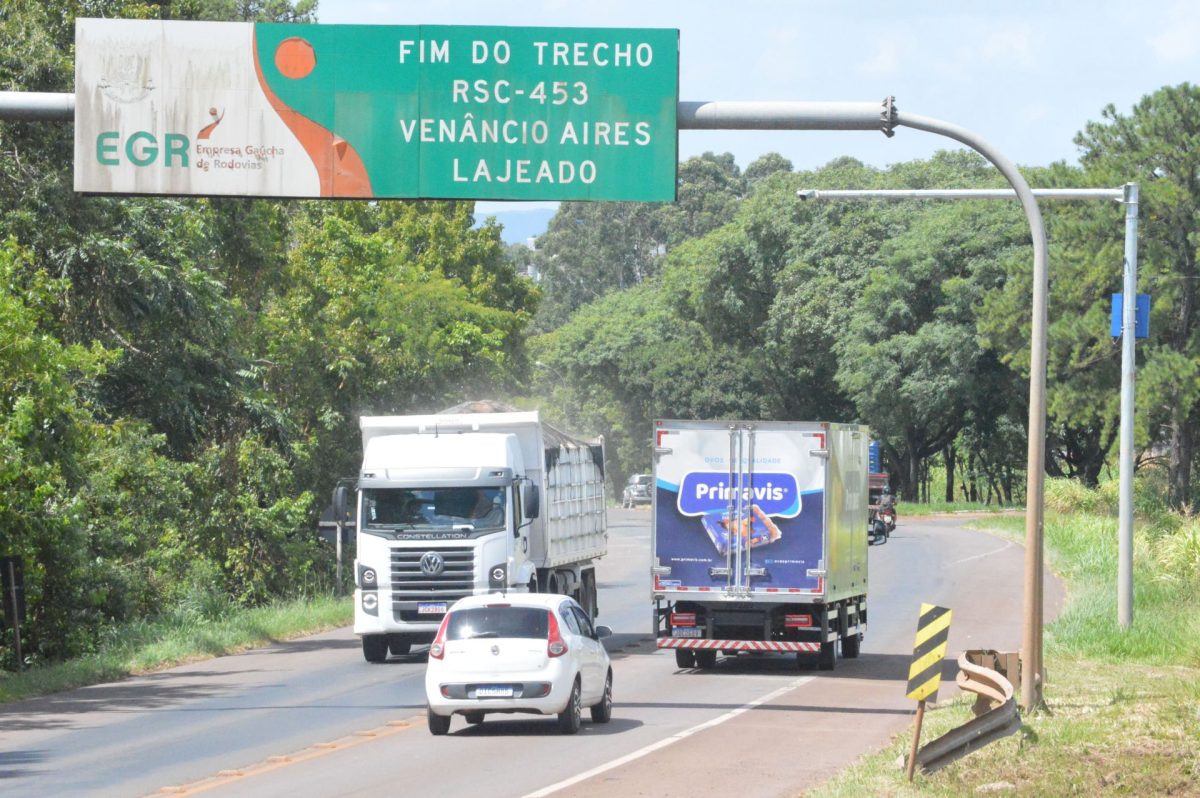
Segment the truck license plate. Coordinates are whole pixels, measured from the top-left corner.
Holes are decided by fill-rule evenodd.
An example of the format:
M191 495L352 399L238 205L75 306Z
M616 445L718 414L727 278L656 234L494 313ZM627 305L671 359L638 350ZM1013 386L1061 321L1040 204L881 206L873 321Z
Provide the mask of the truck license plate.
M512 697L514 689L510 686L481 686L476 689L476 698L487 698Z
M699 627L673 627L672 636L676 638L698 638L702 637L703 629Z
M438 602L434 603L419 603L417 610L418 614L445 614L447 609L447 604L444 602Z

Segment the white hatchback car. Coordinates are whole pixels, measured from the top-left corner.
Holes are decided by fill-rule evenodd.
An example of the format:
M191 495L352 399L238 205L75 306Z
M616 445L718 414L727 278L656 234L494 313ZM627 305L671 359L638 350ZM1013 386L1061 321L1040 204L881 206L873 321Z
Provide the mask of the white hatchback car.
M469 596L451 605L431 645L425 678L429 731L436 736L448 733L453 714L463 714L469 724L482 723L487 713L524 713L557 715L559 730L568 735L579 730L583 707L589 707L593 722L608 723L612 709L612 672L609 657L600 639L613 634L607 626L593 627L589 617L574 600L561 594L521 594Z

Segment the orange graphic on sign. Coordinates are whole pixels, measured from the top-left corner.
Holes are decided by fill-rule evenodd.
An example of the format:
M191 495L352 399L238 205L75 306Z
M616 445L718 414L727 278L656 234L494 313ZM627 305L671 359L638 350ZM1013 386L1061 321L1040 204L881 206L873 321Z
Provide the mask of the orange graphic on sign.
M205 140L209 139L213 130L219 125L223 118L224 114L224 110L218 115L216 108L209 108L209 114L215 120L200 130L197 136L198 140Z
M272 91L263 74L256 37L254 49L255 67L259 83L268 101L284 123L298 139L316 168L320 184L319 195L327 197L353 197L362 198L374 196L364 162L352 145L317 123L292 109ZM276 49L275 62L278 69L289 78L298 79L310 73L315 66L316 58L310 43L297 37L284 40Z
M307 76L315 69L316 59L312 44L300 37L291 37L281 42L276 49L275 56L275 65L284 76L291 79L299 79Z

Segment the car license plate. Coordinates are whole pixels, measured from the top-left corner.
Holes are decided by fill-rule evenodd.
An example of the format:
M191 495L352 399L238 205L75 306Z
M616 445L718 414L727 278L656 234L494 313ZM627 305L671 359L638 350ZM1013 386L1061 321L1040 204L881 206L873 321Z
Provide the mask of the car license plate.
M505 698L513 696L513 688L510 686L481 686L476 689L476 698Z
M447 604L444 602L438 602L434 603L419 603L417 610L418 614L445 614L447 609Z
M703 629L699 627L673 627L672 636L678 638L698 638L702 637Z

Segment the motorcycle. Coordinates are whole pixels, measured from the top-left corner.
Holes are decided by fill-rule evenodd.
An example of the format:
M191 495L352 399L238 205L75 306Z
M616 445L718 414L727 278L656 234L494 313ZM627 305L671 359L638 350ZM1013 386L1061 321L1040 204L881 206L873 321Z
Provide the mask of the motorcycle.
M869 544L883 544L887 542L896 525L896 518L894 509L888 509L884 510L872 509L869 518Z
M885 541L889 538L891 533L896 529L896 515L894 509L884 509L879 512L879 516L883 523L885 528L885 533L884 537Z

